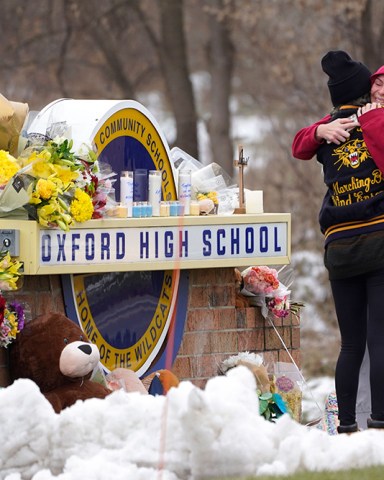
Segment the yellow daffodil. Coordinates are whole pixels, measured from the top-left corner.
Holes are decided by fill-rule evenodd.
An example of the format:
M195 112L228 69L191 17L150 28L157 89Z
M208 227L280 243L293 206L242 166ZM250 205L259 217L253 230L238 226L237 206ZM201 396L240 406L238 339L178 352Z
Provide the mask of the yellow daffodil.
M68 185L73 182L79 177L79 173L76 171L72 171L69 167L65 167L58 165L53 165L53 168L55 172L57 177L61 180L64 185Z
M47 178L51 176L51 175L55 173L53 166L47 159L38 159L37 161L33 163L32 168L32 175L37 178Z
M34 151L27 157L20 156L20 160L22 161L23 166L29 165L32 164L39 162L44 163L49 162L50 158L51 158L51 154L48 150L44 149L40 151Z

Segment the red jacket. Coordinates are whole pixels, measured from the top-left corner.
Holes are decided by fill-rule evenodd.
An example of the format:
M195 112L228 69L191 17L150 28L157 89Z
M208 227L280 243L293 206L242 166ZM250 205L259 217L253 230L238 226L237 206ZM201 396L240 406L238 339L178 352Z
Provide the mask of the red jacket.
M363 137L369 151L377 166L384 172L384 108L369 111L358 118L363 132ZM316 153L318 148L324 142L318 142L315 137L315 132L318 125L327 123L331 120L331 115L327 115L319 121L298 131L295 136L292 145L292 153L293 157L303 160L310 160ZM378 75L384 75L384 64L371 77L371 84Z

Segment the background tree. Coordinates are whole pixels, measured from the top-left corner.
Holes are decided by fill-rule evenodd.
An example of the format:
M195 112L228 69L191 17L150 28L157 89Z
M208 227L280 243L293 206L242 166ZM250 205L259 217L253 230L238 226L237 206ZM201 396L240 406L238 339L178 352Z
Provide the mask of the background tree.
M380 0L240 0L105 0L101 3L97 0L0 0L2 41L0 45L0 92L9 99L27 102L32 110L38 110L59 97L121 99L136 99L151 110L161 125L173 126L166 131L170 147L177 145L205 164L214 161L224 167L230 175L234 174L232 162L240 142L250 160L245 180L247 188L264 190L264 211L292 212L292 246L296 276L310 276L316 270L316 287L302 293L308 303L304 315L313 304L329 332L335 327L335 320L324 270L320 268L323 240L318 228L317 217L324 190L320 168L315 161L303 162L292 158L291 143L296 130L329 112L330 104L325 75L320 68L320 58L330 49L343 49L367 64L372 70L384 63L381 48L384 32L384 3ZM303 337L310 330L303 321Z

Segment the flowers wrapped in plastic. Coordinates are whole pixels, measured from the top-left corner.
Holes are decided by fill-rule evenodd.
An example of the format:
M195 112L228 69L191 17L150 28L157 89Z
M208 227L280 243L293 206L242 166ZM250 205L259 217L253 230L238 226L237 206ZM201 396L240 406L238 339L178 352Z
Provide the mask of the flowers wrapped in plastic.
M27 203L29 198L27 192L20 186L18 181L15 182L15 176L21 169L21 163L7 151L3 150L0 150L0 217L8 215L12 211L15 215L20 214L17 210Z
M5 298L0 294L0 347L4 347L7 348L10 343L15 340L18 333L23 329L25 321L24 309L22 305L16 302L7 302Z
M72 141L62 137L56 137L52 140L44 136L39 136L31 139L29 144L17 160L20 168L7 184L8 195L4 198L0 195L0 211L6 202L14 209L23 206L30 216L38 221L40 225L46 228L59 228L66 231L76 222L84 222L91 219L102 217L109 198L114 199L113 182L110 178L116 175L110 171L105 175L106 168L101 169L94 152L89 148L84 146L83 150L75 154L72 148Z
M302 395L303 379L295 364L288 362L276 362L274 365L273 380L273 390L280 395L286 404L291 414L292 418L299 422L301 418L302 410Z
M261 307L261 314L266 318L270 311L275 317L284 318L288 316L291 310L290 299L290 290L278 280L278 270L265 266L251 266L241 272L242 288L241 293L245 296L249 297L249 303Z
M82 173L91 168L95 162L95 158L91 154L85 160L77 156L71 151L72 143L66 139L61 141L48 140L41 145L35 144L26 149L19 158L23 165L24 178L19 178L27 192L29 197L28 204L24 206L31 217L36 219L45 228L59 228L67 232L74 221L85 221L91 219L93 214L92 201L89 195L84 192L85 197L79 194L78 189L84 189ZM79 218L79 208L75 208L71 213L71 205L73 201L80 202L84 208L84 212Z

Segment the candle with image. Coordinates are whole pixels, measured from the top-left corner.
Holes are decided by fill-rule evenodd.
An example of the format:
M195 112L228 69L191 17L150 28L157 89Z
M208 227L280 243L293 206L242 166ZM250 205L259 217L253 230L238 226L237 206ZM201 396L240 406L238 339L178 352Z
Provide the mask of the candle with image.
M183 170L179 172L178 183L178 198L184 207L184 214L189 216L190 212L191 190L191 170Z
M133 192L133 172L129 171L122 171L120 178L120 204L127 206L127 217L132 217Z

